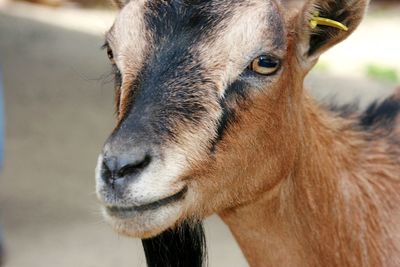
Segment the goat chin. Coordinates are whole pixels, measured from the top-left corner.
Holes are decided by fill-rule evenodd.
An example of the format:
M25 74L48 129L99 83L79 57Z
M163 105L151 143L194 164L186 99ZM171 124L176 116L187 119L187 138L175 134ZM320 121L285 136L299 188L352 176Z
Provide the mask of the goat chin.
M123 218L112 216L103 208L103 216L108 223L112 226L115 231L121 234L132 237L141 239L154 237L168 229L175 227L180 224L180 218L182 218L182 206L174 204L166 207L162 207L158 209L141 212Z

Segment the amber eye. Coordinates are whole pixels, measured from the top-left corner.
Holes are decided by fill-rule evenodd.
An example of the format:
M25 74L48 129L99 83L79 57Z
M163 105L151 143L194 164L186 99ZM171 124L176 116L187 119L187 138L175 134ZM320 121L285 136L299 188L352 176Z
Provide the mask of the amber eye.
M107 55L112 64L115 64L114 56L112 51L111 48L107 47Z
M273 56L269 55L262 55L252 61L248 68L252 71L257 73L258 74L266 76L274 74L279 70L281 64L279 59Z

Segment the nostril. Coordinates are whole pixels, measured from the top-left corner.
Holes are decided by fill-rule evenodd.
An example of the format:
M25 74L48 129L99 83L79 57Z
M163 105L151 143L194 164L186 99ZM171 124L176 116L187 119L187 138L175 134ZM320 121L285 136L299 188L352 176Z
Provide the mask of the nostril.
M113 175L111 170L108 166L105 161L102 162L101 175L106 182L107 182L111 179Z
M149 154L142 154L142 157L134 156L135 155L127 156L123 156L117 157L113 156L105 157L103 159L101 171L101 176L103 181L109 186L113 188L117 186L121 187L129 181L133 179L149 165L152 159Z
M101 172L101 176L103 180L106 184L111 186L113 189L117 180L118 178L117 176L116 178L115 172L114 170L110 168L109 164L107 164L107 161L103 161L102 166Z
M117 177L121 177L120 178L130 175L139 173L147 167L151 161L151 157L148 155L146 155L143 159L133 163L123 166L117 173Z

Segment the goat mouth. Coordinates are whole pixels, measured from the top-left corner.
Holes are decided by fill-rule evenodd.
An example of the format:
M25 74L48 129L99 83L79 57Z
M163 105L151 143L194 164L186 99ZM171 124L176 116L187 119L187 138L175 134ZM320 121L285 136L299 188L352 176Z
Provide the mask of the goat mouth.
M146 204L138 206L125 207L121 207L115 206L106 207L106 211L110 216L119 218L124 219L130 218L136 214L148 211L156 210L160 208L177 202L183 199L188 191L188 187L186 185L184 188L175 194L165 198Z

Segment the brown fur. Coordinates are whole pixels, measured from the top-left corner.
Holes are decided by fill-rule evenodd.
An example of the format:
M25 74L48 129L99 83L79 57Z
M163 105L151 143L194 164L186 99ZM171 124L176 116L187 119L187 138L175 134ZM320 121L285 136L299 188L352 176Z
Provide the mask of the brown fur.
M222 212L221 216L231 228L252 266L399 266L398 222L399 216L398 206L400 185L399 178L400 169L398 161L399 151L392 155L388 155L389 145L386 140L366 141L364 134L354 132L347 122L335 120L327 116L316 115L321 112L308 103L301 136L293 172L277 186L275 190L256 195L259 199L248 205L244 205ZM294 143L296 136L291 136Z
M400 266L400 214L398 205L400 198L400 147L392 145L389 137L399 140L400 116L397 117L395 130L388 135L378 130L371 132L362 132L355 129L357 121L342 119L322 109L310 98L302 87L304 74L293 49L295 40L292 36L289 40L289 53L287 57L293 59L285 65L289 70L273 90L253 103L245 117L241 117L237 122L237 133L234 126L229 135L221 145L221 150L217 158L218 165L204 173L198 174L194 173L192 177L208 177L203 181L196 181L203 190L202 194L206 203L210 203L211 207L203 207L206 216L221 206L231 206L219 213L233 232L251 266ZM224 154L224 142L230 147Z
M266 138L254 140L242 140L236 151L221 156L222 173L208 175L221 175L225 177L223 185L215 184L212 191L208 182L207 191L203 193L214 204L220 202L233 207L219 214L230 227L242 248L251 266L399 266L399 212L400 168L400 149L391 145L387 139L375 133L365 133L354 131L353 122L336 118L321 110L305 93L299 97L298 106L292 105L299 115L292 118L282 118L286 126L277 121L274 126L286 135L273 134L274 129L265 128L272 121L264 114L285 114L285 107L273 101L263 101L266 110L260 110L260 115L252 114L252 118L245 118L240 121L246 132L241 131L239 135L254 136L251 130L264 126ZM230 183L229 191L238 192L236 187L241 187L240 194L232 196L221 195L216 192ZM243 155L243 146L250 146L257 157ZM265 157L271 162L271 156L276 160L265 167ZM296 81L286 87L288 91L296 87ZM241 166L237 169L237 155L241 155ZM249 170L252 166L256 166L255 170ZM215 199L215 195L219 196L223 199ZM267 117L269 122L262 120Z

